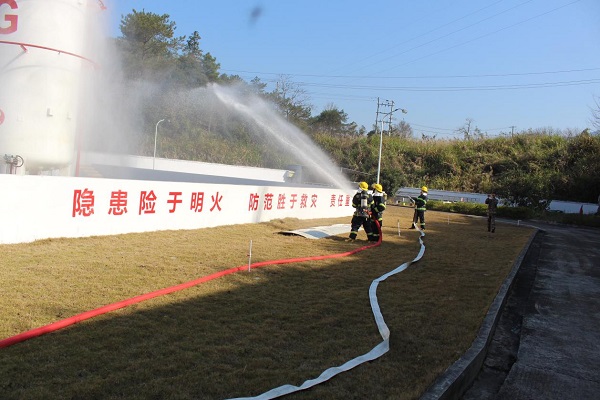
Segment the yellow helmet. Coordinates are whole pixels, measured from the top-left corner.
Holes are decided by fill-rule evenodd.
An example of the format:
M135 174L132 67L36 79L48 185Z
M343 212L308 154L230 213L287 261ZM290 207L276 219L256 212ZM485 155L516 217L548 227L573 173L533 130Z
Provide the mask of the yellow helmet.
M368 186L369 187L367 182L360 182L359 187L362 190L368 190Z
M424 192L428 192L428 190L426 186L424 186L420 189Z
M382 185L377 183L372 185L374 186L373 187L377 192L382 193L383 191Z

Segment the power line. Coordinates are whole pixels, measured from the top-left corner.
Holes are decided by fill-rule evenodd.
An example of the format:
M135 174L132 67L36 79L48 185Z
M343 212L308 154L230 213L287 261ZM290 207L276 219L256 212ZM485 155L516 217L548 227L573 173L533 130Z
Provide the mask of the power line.
M590 79L534 83L497 85L465 86L433 86L429 87L421 86L393 86L387 85L383 86L369 85L333 84L324 83L304 82L300 81L295 83L301 86L337 89L368 90L387 91L394 90L405 91L428 92L465 91L483 91L506 90L527 89L585 85L600 83L600 78L594 78ZM569 72L591 71L600 70L600 68L591 68L587 69L567 70L560 71L536 72L513 74L506 74L500 76L517 76L534 75L551 74ZM278 80L269 80L265 81L274 83ZM490 74L480 76L499 76ZM331 96L339 96L337 95L331 94ZM315 93L323 95L323 93ZM369 99L373 99L372 95Z
M387 52L419 38L425 36L442 28L464 19L472 15L474 15L503 1L504 0L500 0L492 4L479 9L473 12L451 21L426 32L406 40L387 49L368 56L357 62L352 63L351 65L356 65L360 63L360 61L372 58L376 56ZM376 63L371 63L358 69L363 69L370 66ZM389 57L384 59L379 61L379 62L387 60L392 57ZM527 3L534 0L528 0ZM338 68L337 70L342 69ZM416 48L421 46L417 46ZM410 51L411 49L407 50Z
M482 129L480 130L490 131L494 131L501 130L499 131L506 129L512 128L513 129L516 127L514 126L506 126L508 127L496 128L492 128Z
M473 42L486 37L490 36L499 32L503 31L530 21L537 18L541 17L581 1L582 0L576 0L569 3L555 8L548 11L515 23L499 29L477 37L473 39L467 41L441 50L421 57L407 62L403 64L399 65L386 69L387 70L395 69L425 58L442 53L447 51Z
M509 26L478 37L474 39L442 50L413 60L393 68L396 68L428 57L432 55L438 54L446 51L485 37L520 24L526 22L562 8L580 1L582 0L576 0L570 3L533 17ZM427 45L456 33L464 30L502 14L529 3L534 0L529 0L486 18L480 20L473 24L454 31L430 41L414 47L394 56L379 61L379 63L382 61L388 60L401 54L404 54L410 51ZM391 68L385 69L390 71Z
M582 0L576 0L548 11L496 30L467 41L441 50L388 69L394 69L405 65L464 45L505 30L546 15L581 1ZM449 76L445 78L490 77L515 76L549 74L591 71L600 69L600 68L589 68L587 69L578 69L562 71L539 72L535 72L508 74L491 74L475 75L471 76L467 75L459 75ZM469 90L498 90L494 87L480 88L401 88L396 90L425 91L446 91ZM345 76L305 74L296 74L292 76L314 77L325 78L343 78L354 79L379 78L372 76ZM594 81L576 83L573 81L571 82L546 83L542 84L531 84L531 87L564 86L568 86L594 83L598 83ZM319 87L353 88L353 86L344 86L340 85L334 86L329 86L325 83L321 84L313 83L304 83L305 85ZM432 77L423 76L421 77L380 77L385 79L404 78L421 79L444 78L444 76ZM504 89L509 89L526 88L526 85L507 85ZM511 10L532 0L530 0L509 9ZM262 74L276 74L268 72L255 72ZM508 10L502 12L494 15L495 16L504 13ZM370 88L381 90L381 88L372 87ZM244 73L250 73L248 70ZM393 90L389 88L385 90Z
M296 82L297 84L309 87L318 87L343 89L366 90L388 91L392 90L401 91L426 92L468 91L484 91L505 90L526 89L545 88L594 84L600 83L600 77L593 79L536 83L520 84L496 85L474 86L450 86L430 87L408 86L381 86L359 85L323 84L304 82Z
M480 20L470 25L466 26L433 39L427 42L418 45L401 52L378 61L366 66L370 66L381 63L396 57L400 55L405 54L413 50L423 47L440 40L450 36L454 34L468 29L483 22L487 21L505 13L506 13L533 1L534 0L529 0L522 3L498 13Z
M533 72L509 73L487 74L457 75L432 75L410 76L381 76L365 75L361 76L345 75L331 75L309 74L286 74L271 72L250 71L238 70L221 70L224 71L250 74L271 75L289 75L297 77L337 78L360 79L440 79L463 78L477 78L500 77L522 76L541 75L559 74L566 73L576 73L594 71L600 70L600 66L593 68L584 68L565 70ZM276 80L265 80L268 82Z
M431 129L440 130L449 130L454 131L457 129L441 128L434 127L422 125L412 123L408 123L412 126L415 126L427 128Z
M461 134L456 131L460 128L444 128L434 127L423 125L407 122L411 127L417 127L424 128L433 129L433 131L429 130L419 129L419 131L444 135ZM488 128L484 129L482 128L477 128L483 132L496 131L500 131L506 129L514 128L514 126L506 126L508 127L494 128ZM438 132L440 131L452 131L450 132Z

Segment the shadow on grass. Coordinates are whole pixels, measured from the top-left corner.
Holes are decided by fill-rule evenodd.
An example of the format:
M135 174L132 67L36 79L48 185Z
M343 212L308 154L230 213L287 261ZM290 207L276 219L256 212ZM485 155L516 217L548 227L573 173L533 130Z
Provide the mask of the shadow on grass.
M367 290L373 280L416 256L418 234L411 232L411 246L404 246L390 239L378 247L346 258L269 267L243 272L86 321L72 327L0 350L0 399L86 398L111 399L216 399L256 395L283 384L297 385L320 374L324 370L367 352L381 341L370 308ZM430 259L426 268L420 263L382 283L378 291L382 313L391 331L391 351L381 358L359 367L309 391L286 396L297 399L340 399L415 398L469 345L506 271L480 264L459 268L456 263L435 264L438 257L447 257L448 247L456 246L456 237L432 230L425 240L436 244L426 256ZM335 237L326 240L341 241L345 238ZM463 249L472 255L474 249ZM395 228L387 228L391 235Z
M361 274L347 272L362 267L351 259L337 262L331 266L310 271L313 267L308 265L267 267L223 278L237 283L237 288L214 295L204 295L202 286L185 290L185 294L171 296L172 304L156 306L152 300L4 349L0 353L0 398L220 398L255 394L286 383L300 384L304 380L317 376L326 367L337 365L369 350L380 341L369 307L367 292L369 283L364 281ZM177 301L181 295L194 298ZM360 321L360 325L349 325L350 321Z

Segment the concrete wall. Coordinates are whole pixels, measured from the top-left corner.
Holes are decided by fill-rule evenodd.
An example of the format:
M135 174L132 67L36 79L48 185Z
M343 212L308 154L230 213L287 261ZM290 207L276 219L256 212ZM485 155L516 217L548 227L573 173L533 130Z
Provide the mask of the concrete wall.
M350 216L353 210L351 206L352 192L348 193L336 188L235 185L183 182L144 181L117 179L78 178L53 176L0 175L0 244L29 242L41 239L63 237L79 237L165 230L194 229L225 225L261 222L288 217L306 219Z
M567 213L575 213L590 214L594 214L597 212L599 205L591 203L585 203L566 201L552 200L549 205L548 208L549 211L557 211Z
M194 174L210 175L224 177L229 177L245 179L256 179L277 182L284 182L284 176L288 170L272 169L243 166L239 166L191 161L128 155L115 155L102 153L86 152L82 152L80 161L82 165L105 165L136 168L149 170L166 171Z

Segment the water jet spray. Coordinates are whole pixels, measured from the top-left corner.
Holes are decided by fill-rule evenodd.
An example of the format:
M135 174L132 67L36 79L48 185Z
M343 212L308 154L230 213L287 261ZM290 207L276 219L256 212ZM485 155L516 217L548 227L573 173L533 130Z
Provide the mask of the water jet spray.
M302 131L287 121L274 110L271 105L259 97L247 93L243 96L233 87L224 87L214 84L209 87L224 105L234 110L248 121L252 123L266 136L271 144L276 144L272 151L284 151L291 155L302 163L306 167L329 185L352 192L353 188L347 177L342 174L339 167Z

